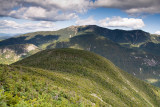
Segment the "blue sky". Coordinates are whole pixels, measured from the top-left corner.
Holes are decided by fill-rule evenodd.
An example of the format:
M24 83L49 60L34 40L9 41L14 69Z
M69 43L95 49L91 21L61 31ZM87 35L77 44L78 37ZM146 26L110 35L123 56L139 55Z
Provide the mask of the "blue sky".
M67 27L73 25L91 25L96 24L96 25L112 29L121 29L128 30L141 29L147 32L160 34L160 26L159 22L160 16L160 1L158 0L102 0L97 0L93 1L89 0L22 0L12 0L4 1L0 0L0 33L7 33L11 34L20 33L24 33L38 31L47 31L56 30Z
M153 13L151 14L147 14L143 15L143 14L136 16L130 15L119 9L109 8L95 8L97 9L92 9L88 11L85 15L80 15L80 17L85 18L90 17L88 16L92 16L97 20L98 20L102 19L106 17L110 17L119 16L125 18L137 18L142 19L145 25L144 27L140 28L141 29L148 32L153 33L154 33L159 30L160 30L160 14L156 14L158 13L154 14ZM125 28L120 28L123 29L127 29Z

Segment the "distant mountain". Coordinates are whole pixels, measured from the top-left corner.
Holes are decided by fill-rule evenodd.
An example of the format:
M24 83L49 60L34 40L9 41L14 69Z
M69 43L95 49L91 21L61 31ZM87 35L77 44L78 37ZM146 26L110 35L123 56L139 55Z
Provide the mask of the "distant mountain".
M147 42L151 40L150 35L149 33L139 30L128 31L120 30L112 30L105 28L100 27L95 25L89 25L87 26L73 26L63 29L56 31L46 31L30 33L18 36L19 37L8 39L10 40L2 41L0 45L10 45L24 43L32 43L36 45L38 45L40 46L46 43L49 43L55 40L62 41L60 40L64 41L66 39L73 38L71 37L76 36L85 33L94 33L94 34L103 36L114 42L118 43L124 45L122 44L130 45L141 44ZM10 44L9 41L12 41ZM41 42L39 43L37 44L37 42ZM47 41L48 40L50 41ZM21 43L18 43L19 42Z
M5 46L0 47L0 57L1 55L0 59L0 63L7 64L9 64L17 61L23 58L33 54L39 51L40 51L37 46L36 46L32 44L19 44L15 45L11 45Z
M140 46L140 48L148 52L152 53L156 55L160 54L160 43L159 43L148 42Z
M18 35L20 34L10 34L0 33L0 40L2 40L10 38L14 36Z
M159 83L160 79L160 54L158 50L157 46L160 42L159 37L158 35L150 35L149 33L139 30L128 31L120 30L112 30L104 28L94 25L89 25L87 26L73 26L56 31L46 31L30 33L11 38L4 40L0 42L0 46L6 46L11 45L13 46L19 44L32 44L36 46L41 50L45 49L60 48L73 48L77 49L86 50L96 53L110 60L117 66L131 74L139 78L149 82L155 85L160 85ZM154 52L144 44L153 43L152 49L154 49ZM28 56L31 54L27 55Z
M0 91L1 100L0 106L5 105L18 107L17 106L52 106L68 107L89 106L108 107L106 106L119 107L126 107L130 106L137 107L149 107L156 106L160 105L160 101L159 88L156 88L140 80L139 80L118 68L108 60L103 57L87 51L72 49L48 49L50 50L45 50L26 58L11 65L10 66L0 65L0 80L1 84Z
M0 33L0 36L11 36L12 34Z
M89 25L91 26L80 27L79 26L78 31L87 32L94 32L96 34L106 37L114 42L119 43L126 44L124 43L133 44L137 44L151 40L150 39L150 34L141 30L137 30L127 31L121 30L115 29L117 30L112 30L96 26L97 25Z

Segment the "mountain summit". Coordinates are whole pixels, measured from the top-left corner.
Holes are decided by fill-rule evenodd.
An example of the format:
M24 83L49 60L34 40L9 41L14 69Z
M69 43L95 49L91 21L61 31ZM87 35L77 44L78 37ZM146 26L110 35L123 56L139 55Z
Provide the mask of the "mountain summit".
M87 25L85 26L72 26L56 31L45 31L30 33L7 39L0 42L0 49L3 49L3 47L10 47L11 44L13 46L12 47L24 44L32 44L36 46L38 51L39 50L58 48L72 48L90 51L98 54L108 59L114 63L117 66L131 74L141 79L149 82L155 85L159 86L160 74L159 70L160 68L160 55L159 50L160 50L158 46L160 42L159 40L160 40L158 35L152 35L148 33L141 30L123 31L125 30L112 30L94 25ZM2 56L0 56L3 59L0 59L1 63L3 63L5 59L9 64L15 61L11 58L5 58ZM14 55L16 56L20 56L18 60L23 59L23 58L31 55L32 54L28 53L24 56L17 54ZM15 48L15 53L16 53L17 49L19 48ZM6 55L8 56L7 52L6 54ZM154 83L153 81L149 80L154 80Z

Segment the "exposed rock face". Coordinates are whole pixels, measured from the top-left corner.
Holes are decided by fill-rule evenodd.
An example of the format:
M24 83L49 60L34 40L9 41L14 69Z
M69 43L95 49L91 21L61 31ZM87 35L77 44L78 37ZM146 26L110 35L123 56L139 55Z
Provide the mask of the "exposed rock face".
M149 59L145 58L144 61L146 65L150 66L154 66L158 65L158 61L156 61L153 59Z
M7 64L13 63L14 62L20 60L20 59L25 57L32 53L32 54L37 52L39 51L38 47L32 44L22 44L18 45L12 45L1 47L0 48L0 54L1 58L0 59L0 63Z
M152 35L146 32L139 30L126 31L122 30L117 30L119 29L113 30L109 29L100 27L95 25L87 25L85 26L72 26L56 31L47 31L35 32L22 35L16 37L1 41L0 43L0 47L3 46L8 48L0 48L3 51L0 53L4 55L0 55L1 61L0 63L4 63L6 59L11 62L10 63L26 57L27 56L31 55L37 52L33 52L34 50L38 50L38 48L45 50L45 49L62 48L73 48L77 49L86 50L96 53L108 59L114 63L115 65L133 75L134 75L139 78L145 80L149 78L157 79L158 78L160 82L160 36L156 35ZM155 76L153 73L154 71L156 74ZM21 44L27 44L25 45L19 45Z
M27 53L28 52L38 49L38 47L32 44L28 45L27 45L25 49L26 49Z

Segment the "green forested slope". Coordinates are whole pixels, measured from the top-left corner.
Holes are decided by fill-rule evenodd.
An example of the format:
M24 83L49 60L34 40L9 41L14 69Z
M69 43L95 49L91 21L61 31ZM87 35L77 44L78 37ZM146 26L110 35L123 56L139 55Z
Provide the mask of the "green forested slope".
M150 35L149 33L139 30L126 31L122 30L112 30L93 25L89 25L87 26L73 26L69 27L56 31L45 31L39 32L29 33L12 38L7 39L0 42L0 50L2 46L3 47L7 47L12 46L12 49L16 49L13 51L15 52L19 50L18 48L13 48L19 45L32 44L38 47L39 50L58 48L73 48L77 49L86 50L96 53L108 59L114 63L117 66L131 74L141 79L153 84L157 86L160 86L160 70L159 72L160 66L160 51L159 46L160 40L159 35ZM8 58L7 56L11 53L7 52L2 55L0 55L0 63L3 63L10 64L31 55L32 53L26 53L26 55L24 55L20 54L20 56L16 54L11 54L18 57L15 61L13 57Z
M0 100L3 105L7 104L10 105L12 104L16 106L26 105L31 106L45 106L45 107L53 105L66 106L101 106L126 107L131 106L142 107L146 106L147 107L158 106L160 103L160 98L159 89L152 86L146 83L135 78L123 71L118 68L109 61L102 57L90 52L80 50L70 49L54 49L52 50L46 50L24 59L12 65L8 66L1 66L0 74L1 78L1 96Z

